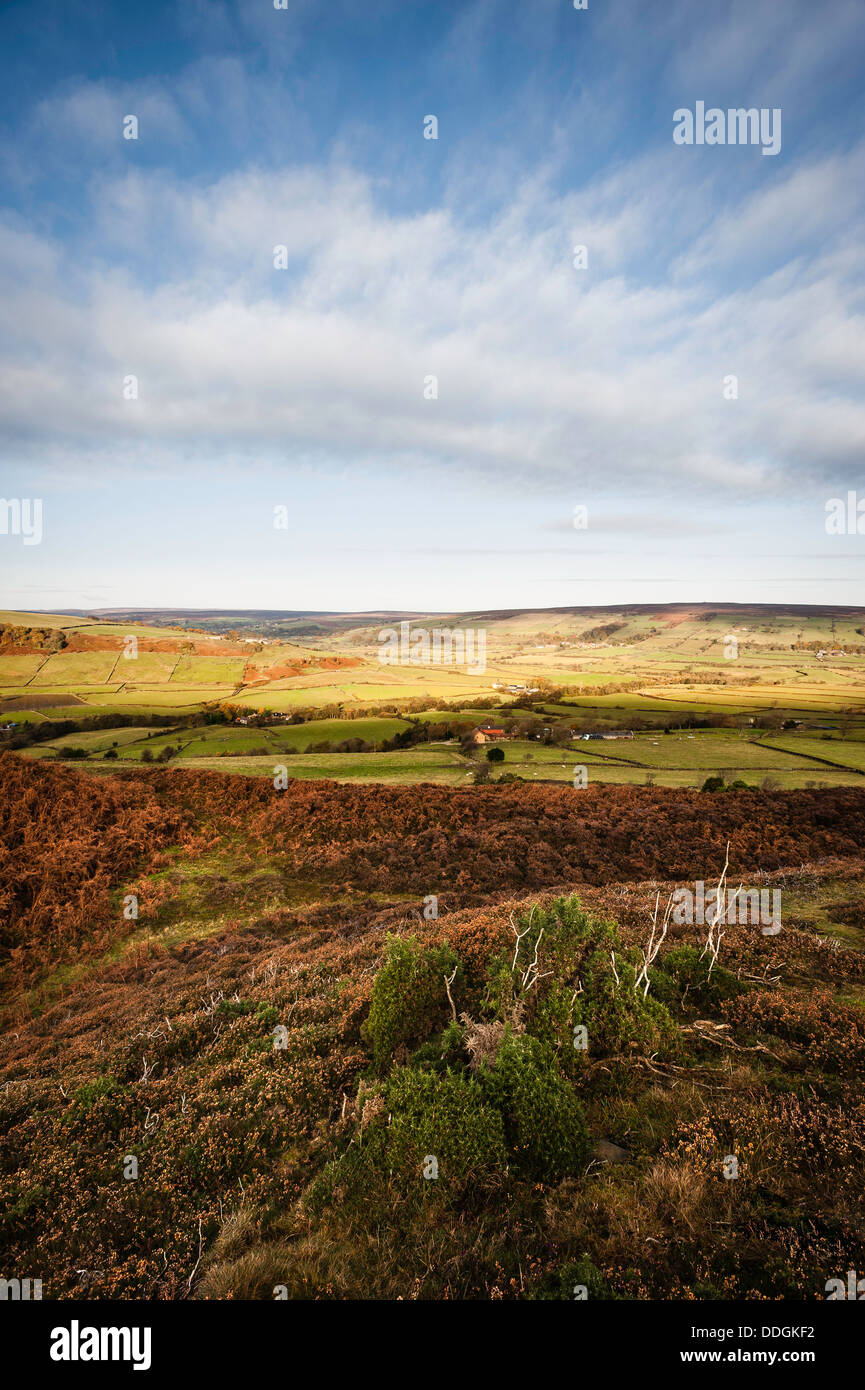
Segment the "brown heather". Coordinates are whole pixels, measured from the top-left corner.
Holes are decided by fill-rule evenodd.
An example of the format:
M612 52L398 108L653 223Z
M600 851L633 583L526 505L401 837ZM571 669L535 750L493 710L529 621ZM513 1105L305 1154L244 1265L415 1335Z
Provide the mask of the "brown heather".
M0 1038L0 1268L43 1279L45 1298L272 1298L282 1284L291 1298L570 1298L581 1283L592 1297L822 1299L826 1280L865 1266L864 1164L865 960L861 925L819 936L803 914L773 939L754 928L731 928L723 941L715 985L696 998L663 965L685 946L702 948L703 929L676 925L664 943L649 997L664 998L675 1025L666 1039L563 1063L592 1137L626 1149L626 1162L605 1163L600 1152L553 1181L525 1175L515 1163L482 1167L458 1187L379 1162L389 1134L388 1078L374 1075L364 1027L389 932L451 947L462 963L455 1026L442 982L442 1032L402 1044L390 1076L452 1074L481 1087L505 1032L490 983L513 954L512 918L575 892L588 913L618 926L622 961L646 940L649 907L677 883L716 878L731 840L730 880L779 887L806 905L842 885L846 921L865 900L865 794L848 790L712 796L650 788L361 788L303 781L278 794L267 781L159 769L99 778L6 755L0 761L3 1034ZM519 1026L539 1029L544 1008L576 992L570 937L548 935L538 946L542 979ZM122 919L122 896L135 891L142 903L138 922ZM439 896L439 919L423 920L423 896ZM123 1180L124 1156L138 1157L138 1180ZM738 1179L723 1178L726 1156L738 1157ZM274 1026L285 1026L287 1047L273 1048Z

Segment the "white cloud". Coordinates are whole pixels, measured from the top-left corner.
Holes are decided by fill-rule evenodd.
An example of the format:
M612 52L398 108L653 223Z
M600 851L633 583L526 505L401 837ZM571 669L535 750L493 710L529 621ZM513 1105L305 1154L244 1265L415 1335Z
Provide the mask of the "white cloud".
M82 470L96 470L123 456L256 458L269 465L419 461L443 470L491 472L504 488L569 480L615 487L648 480L660 492L686 484L730 490L780 488L797 473L841 475L858 461L865 438L865 408L853 389L863 381L863 333L854 246L860 150L770 179L709 223L701 190L657 155L621 168L575 195L553 195L542 175L515 187L509 204L484 224L449 202L423 215L397 215L381 206L382 189L350 168L251 170L205 185L139 171L101 185L94 210L94 243L117 253L111 264L9 226L0 237L0 272L6 282L1 322L11 346L0 397L11 454L25 444L79 456ZM745 294L736 284L736 259L769 242L769 267L750 274ZM576 239L590 245L588 271L574 270L570 253ZM124 402L120 383L129 372L140 378L140 400ZM272 269L275 244L289 247L290 270ZM722 399L722 378L739 376L739 400ZM431 373L439 380L439 399L424 400L422 382ZM669 274L656 263L666 245Z

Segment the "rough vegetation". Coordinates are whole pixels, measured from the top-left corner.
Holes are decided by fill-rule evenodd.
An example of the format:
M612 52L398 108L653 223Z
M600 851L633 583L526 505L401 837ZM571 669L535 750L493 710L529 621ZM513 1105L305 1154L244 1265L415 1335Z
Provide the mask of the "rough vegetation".
M591 1298L824 1298L825 1280L865 1266L861 1176L865 1159L865 966L861 920L865 796L844 790L719 798L642 788L598 795L553 788L391 789L289 784L287 792L225 776L153 770L95 781L69 767L43 767L2 759L4 1028L0 1044L0 1261L7 1272L43 1277L45 1298L298 1298L573 1298L577 1286ZM652 907L681 881L718 878L729 839L732 875L778 888L795 903L776 938L748 926L729 926L713 966L704 926L673 923L647 967ZM141 915L125 919L121 904L134 892Z

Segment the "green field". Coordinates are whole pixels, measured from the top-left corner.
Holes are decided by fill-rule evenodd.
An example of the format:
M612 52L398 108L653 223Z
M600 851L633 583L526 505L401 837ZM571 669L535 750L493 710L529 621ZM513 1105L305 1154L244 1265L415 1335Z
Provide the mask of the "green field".
M185 655L174 659L176 664L171 677L172 681L187 687L233 684L239 684L243 676L245 661L242 657L196 656Z
M699 731L693 734L646 735L628 739L576 741L564 747L524 738L499 743L505 759L489 765L484 748L469 756L456 740L414 746L390 752L342 753L306 753L302 750L321 742L337 743L352 737L377 742L409 727L408 721L396 719L359 719L355 720L318 720L292 727L249 728L223 725L160 731L140 727L68 735L26 750L26 757L51 758L70 748L85 748L91 757L78 765L93 770L119 770L124 763L139 762L147 749L155 760L166 746L176 750L170 766L213 768L235 773L273 777L276 764L287 766L289 777L331 777L342 782L355 779L402 783L427 780L455 784L468 780L480 768L489 767L493 781L503 774L515 774L527 781L555 781L573 784L576 768L585 767L589 783L666 785L676 787L701 787L707 777L721 773L727 782L739 780L755 787L767 783L784 788L814 785L860 785L865 769L865 740L858 735L828 741L791 734L783 737L784 746L775 746L780 740L747 739L725 730ZM115 745L117 760L105 761L99 756Z
M76 686L99 686L107 683L122 657L120 652L99 652L58 653L49 657L39 671L39 685L61 687L74 690Z
M487 669L476 675L452 666L385 665L379 661L381 618L339 620L310 624L314 642L305 642L295 620L268 621L269 644L240 656L224 640L236 624L212 622L206 656L140 650L134 659L124 657L119 639L134 633L142 642L179 636L179 627L8 612L0 620L19 627L58 627L116 639L117 650L44 654L5 650L0 657L0 713L20 726L47 720L128 717L142 723L151 715L178 721L178 727L115 731L118 737L71 735L59 745L33 744L29 755L48 758L67 746L88 748L87 767L99 767L99 755L116 742L118 755L103 770L170 747L180 750L173 765L218 765L236 772L266 772L271 759L291 757L293 775L390 780L461 780L484 762L483 749L469 760L456 745L419 744L391 753L307 755L309 746L357 739L376 744L409 727L404 715L422 724L449 723L454 731L488 723L534 718L553 732L551 746L538 739L505 742L505 762L491 773L572 781L574 763L585 764L594 780L698 786L713 773L755 784L768 777L783 786L856 780L865 770L865 649L865 611L683 608L539 611L413 620L412 627L481 627L487 636ZM307 723L253 728L230 722L189 727L182 722L219 703L252 713L302 711ZM607 732L631 728L634 739L576 740L571 750L560 747L569 730ZM262 679L260 674L297 664L304 663L299 675ZM358 718L317 719L315 710L357 712ZM412 707L423 701L451 703L460 713ZM355 663L334 669L322 661L326 651ZM237 631L257 641L255 622L237 619ZM701 718L725 726L697 730L686 726ZM537 689L535 704L519 687ZM734 638L737 656L727 659Z
M46 656L38 654L16 656L12 655L0 655L0 686L25 686L35 676L39 669L46 662Z
M217 725L208 727L154 735L145 739L154 756L166 745L181 746L183 759L224 757L263 748L279 753L303 752L313 744L326 741L336 744L352 737L370 742L384 740L408 727L406 721L395 719L360 719L356 720L323 720L290 727L249 728ZM120 756L139 758L145 744L120 751Z
M52 757L56 751L71 748L84 748L91 754L103 753L113 747L117 747L119 756L123 756L127 750L127 746L147 739L150 730L143 727L126 728L79 732L65 735L27 750L27 756Z
M795 734L775 735L771 736L771 744L777 749L785 749L802 757L811 759L824 763L836 764L865 772L865 743L859 733L841 737L822 739Z
M115 667L114 676L119 681L133 681L137 683L160 684L171 679L180 660L176 654L157 652L139 651L135 657L127 657L122 654Z
M211 759L178 760L176 765L273 778L277 767L285 767L290 778L315 779L327 778L337 781L366 781L399 784L434 782L457 785L468 780L471 774L456 753L442 746L425 749L413 749L392 753L308 754L298 758L255 757L225 760Z
M202 709L205 703L225 699L232 695L234 686L184 687L172 681L167 684L149 688L143 684L128 684L110 693L98 693L96 703L108 709L116 709L126 712L153 710L160 713L174 710L192 712Z

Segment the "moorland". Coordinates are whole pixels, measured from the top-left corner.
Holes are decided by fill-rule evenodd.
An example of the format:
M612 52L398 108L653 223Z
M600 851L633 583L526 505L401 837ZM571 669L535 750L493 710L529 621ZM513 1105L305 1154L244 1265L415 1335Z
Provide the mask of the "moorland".
M2 654L4 745L0 758L0 1253L4 1268L43 1280L44 1298L825 1299L827 1282L865 1265L865 1128L865 725L858 611L569 612L465 617L488 624L486 673L380 667L377 628L407 615L292 617L316 629L287 636L232 615L182 616L4 614ZM722 928L668 915L671 894L724 879L733 888L780 894L780 933L735 918ZM504 730L490 745L471 742L480 724Z

